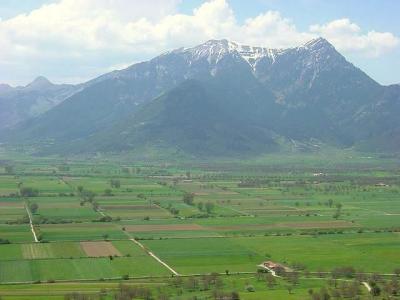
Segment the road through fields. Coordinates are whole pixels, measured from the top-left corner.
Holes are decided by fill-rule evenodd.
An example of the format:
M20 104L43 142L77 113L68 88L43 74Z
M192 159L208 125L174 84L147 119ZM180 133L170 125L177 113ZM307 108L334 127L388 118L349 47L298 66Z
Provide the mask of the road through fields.
M29 209L27 204L25 202L25 208L27 212L29 218L29 222L31 229L34 239L35 242L39 242L37 238L36 232L35 232L32 220L32 215L30 209Z

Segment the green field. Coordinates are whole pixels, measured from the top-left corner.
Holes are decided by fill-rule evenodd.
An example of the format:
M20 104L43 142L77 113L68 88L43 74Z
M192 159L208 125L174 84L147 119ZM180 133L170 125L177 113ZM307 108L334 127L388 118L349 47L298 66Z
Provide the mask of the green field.
M70 241L97 240L104 239L107 234L107 238L116 239L126 239L126 235L124 233L116 224L108 223L102 223L92 222L90 223L80 223L58 224L45 224L38 226L43 237L46 241Z
M400 163L393 159L338 158L334 162L304 156L280 158L267 158L257 161L203 163L122 163L118 160L98 161L70 160L67 168L58 168L66 163L54 158L14 158L15 175L0 174L0 295L4 299L63 299L68 291L79 291L96 296L105 287L103 299L113 299L121 281L133 286L148 285L155 299L165 292L172 299L207 298L216 286L225 291L237 291L242 299L311 299L309 291L326 287L332 292L329 280L332 270L351 267L360 276L369 276L373 273L389 276L400 266ZM289 278L277 278L274 287L267 288L264 275L257 275L258 265L265 261L272 261L299 273L298 282L292 283ZM221 275L221 283L213 282L208 289L201 288L206 275L216 272ZM174 271L182 277L182 295L170 281ZM359 283L361 299L370 299L365 288ZM24 187L36 191L35 195L21 196ZM190 280L199 282L197 288L189 288ZM345 283L355 279L355 274L350 278L340 278ZM38 241L34 241L29 216ZM249 292L247 286L254 286L255 292ZM377 283L383 288L386 281Z
M108 258L91 258L69 259L48 259L32 260L10 261L4 261L0 262L0 277L2 282L32 282L37 281L87 279L97 280L110 278L119 279L124 275L128 275L132 277L149 276L156 276L169 275L168 271L158 265L155 261L148 257L140 257L140 259L122 257L111 260Z

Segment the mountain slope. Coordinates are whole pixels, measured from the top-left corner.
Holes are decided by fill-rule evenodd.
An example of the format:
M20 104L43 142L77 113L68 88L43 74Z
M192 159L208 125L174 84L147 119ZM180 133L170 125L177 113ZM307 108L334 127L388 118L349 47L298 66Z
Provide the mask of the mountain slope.
M145 104L132 116L119 123L106 132L102 132L92 137L83 144L87 147L84 151L96 150L101 151L141 150L154 147L161 149L173 149L177 152L186 153L197 156L215 156L239 154L253 154L267 152L278 149L274 139L276 135L265 126L265 121L258 118L251 112L260 109L265 109L265 104L258 105L249 99L243 98L244 93L232 87L237 93L234 97L226 98L217 85L206 82L202 82L194 80L188 80L157 98ZM238 114L230 109L225 109L228 104L240 99L241 103L236 103L236 109L242 108L243 114ZM270 98L269 106L274 106L273 98ZM248 109L252 105L252 110Z
M400 148L400 119L398 116L400 112L400 85L392 85L384 88L384 92L372 103L367 107L357 112L354 116L354 128L360 129L355 134L356 145L361 149L369 151L398 152Z
M18 140L53 140L61 142L85 138L98 131L106 128L123 118L133 113L140 104L150 100L188 79L206 79L227 71L229 63L234 68L233 73L240 74L243 68L247 69L245 73L252 75L249 67L236 52L225 51L223 59L211 61L209 56L198 55L200 49L194 48L186 50L177 50L159 56L147 62L136 64L124 70L110 73L102 76L88 83L84 89L74 95L51 111L22 125L12 134Z
M49 110L57 105L67 98L74 94L78 89L78 87L71 85L57 85L53 84L44 77L38 77L31 83L24 87L19 87L13 88L8 85L0 85L0 129L12 127L21 122L37 116Z
M103 151L125 151L165 147L197 156L254 154L279 149L278 140L307 142L317 141L337 147L359 147L365 149L387 149L393 152L400 143L393 137L398 134L399 90L398 86L387 87L381 86L348 61L326 40L319 38L298 47L287 49L271 49L241 45L225 40L212 40L192 48L183 48L165 53L149 61L133 65L125 70L111 72L82 85L80 90L57 106L43 114L20 125L14 130L1 135L5 141L36 143L40 141L46 145L46 151L69 153Z

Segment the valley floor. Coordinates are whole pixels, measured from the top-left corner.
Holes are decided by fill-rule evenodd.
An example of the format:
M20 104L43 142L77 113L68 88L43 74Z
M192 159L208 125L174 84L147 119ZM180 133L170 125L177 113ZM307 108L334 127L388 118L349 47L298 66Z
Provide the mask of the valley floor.
M400 273L400 163L393 159L353 159L349 161L311 161L303 157L285 161L198 163L133 163L108 160L62 160L47 158L27 159L15 158L2 160L0 179L0 294L3 299L79 299L111 299L128 292L141 298L150 293L152 299L237 299L322 299L323 292L337 298L359 297L368 299L373 292L377 299L395 299L400 294L398 280ZM287 270L278 269L270 273L261 272L258 265L267 261L275 262Z

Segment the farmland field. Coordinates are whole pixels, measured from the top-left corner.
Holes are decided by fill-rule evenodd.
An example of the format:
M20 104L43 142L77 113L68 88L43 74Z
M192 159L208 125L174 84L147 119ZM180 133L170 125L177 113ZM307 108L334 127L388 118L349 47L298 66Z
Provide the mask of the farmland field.
M0 296L4 299L64 299L65 293L76 291L96 295L103 290L103 299L112 299L122 280L129 287L145 286L156 295L167 293L171 299L187 299L191 297L208 297L212 289L239 291L240 299L309 299L309 289L319 290L328 286L332 276L337 276L349 284L361 276L385 276L379 284L382 288L400 269L400 163L393 159L354 159L345 163L339 160L334 164L321 161L309 161L306 156L283 162L266 158L259 162L237 162L186 164L160 164L71 160L67 164L54 159L13 159L15 174L7 174L0 167ZM277 263L292 271L285 277L276 277L273 287L267 287L265 274L260 274L258 265L267 261ZM212 288L188 287L197 280L199 286L205 284L206 276L219 276L208 283ZM368 299L368 291L358 282L360 299ZM352 275L333 275L336 269L352 269ZM294 282L290 274L298 274ZM174 281L182 275L182 282ZM176 294L180 288L184 296Z
M103 241L93 242L87 241L89 242L81 242L80 244L87 256L92 257L98 257L117 256L121 256L121 254L114 246L111 242Z

